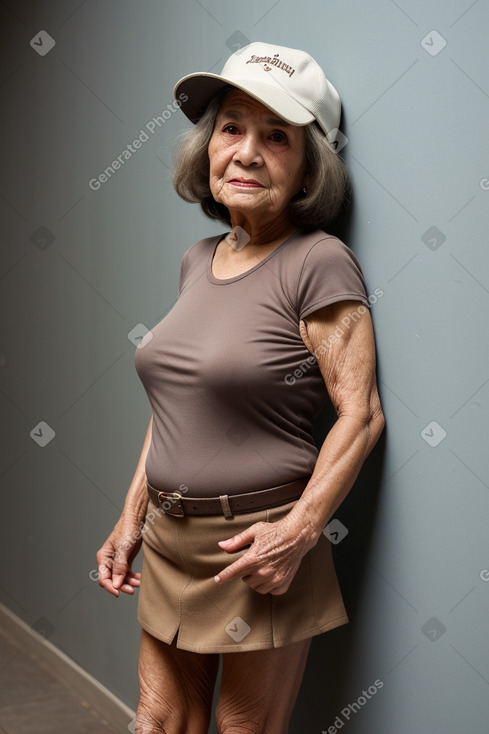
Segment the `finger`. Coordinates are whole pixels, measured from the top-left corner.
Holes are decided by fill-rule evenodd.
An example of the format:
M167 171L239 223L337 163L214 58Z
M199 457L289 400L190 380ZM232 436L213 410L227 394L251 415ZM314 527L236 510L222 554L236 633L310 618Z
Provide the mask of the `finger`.
M135 578L132 576L127 576L126 579L126 584L129 584L134 587L139 587L140 585L140 580L139 578Z
M110 568L113 562L115 554L115 549L111 546L103 546L96 554L97 565L105 565Z
M131 594L134 594L134 587L140 586L140 578L141 574L132 572L125 560L114 561L114 553L108 548L97 553L99 579L98 577L99 585L111 594L118 597L121 591Z
M246 583L255 591L261 594L265 594L269 593L273 595L280 595L284 593L288 590L290 583L282 583L278 584L271 582L263 582L257 581L253 577L249 576L250 577L242 577L242 580Z
M99 585L105 588L104 583L105 582L112 579L112 572L111 568L112 560L108 559L107 561L100 563L97 567L98 575L98 579Z
M246 581L248 580L242 579L248 586L256 592L261 594L263 595L269 592L269 589L262 584L257 586L256 586L251 582Z
M111 568L112 563L113 561L114 553L109 551L102 553L100 550L96 555L97 567L104 566Z
M140 579L141 577L141 572L133 572L130 568L127 574L127 577Z
M108 580L99 581L99 585L112 595L113 595L117 597L119 596L119 590L114 588L112 581L112 579L106 579Z
M124 582L128 573L130 570L126 562L114 560L112 570L112 576L113 584L116 589L120 588Z
M213 578L218 583L222 583L228 581L233 578L248 574L255 567L255 561L251 558L247 557L248 554L246 554L230 565L226 567Z
M113 574L112 581L113 585L115 589L120 589L122 586L124 582L126 577L125 574Z
M235 550L251 543L252 543L255 537L255 533L254 526L250 526L249 528L240 533L225 540L217 542L221 547L228 552Z
M139 587L141 579L141 572L133 572L130 568L124 576L117 574L117 584L114 577L114 587L127 592L128 588L132 589L132 587ZM122 579L123 583L119 586L120 577Z
M271 589L268 593L272 594L273 595L281 595L287 592L290 586L290 583L279 586L278 588Z
M109 565L109 563L102 562L97 566L97 570L99 575L99 579L103 579L110 578L111 576L111 565Z
M120 587L120 591L129 595L134 595L135 592L135 588L131 585L127 583L125 583Z
M105 590L116 597L119 597L121 592L131 595L133 595L135 591L135 587L139 587L139 580L134 580L131 582L126 582L121 584L120 588L115 587L112 579L108 579L99 584L105 589Z

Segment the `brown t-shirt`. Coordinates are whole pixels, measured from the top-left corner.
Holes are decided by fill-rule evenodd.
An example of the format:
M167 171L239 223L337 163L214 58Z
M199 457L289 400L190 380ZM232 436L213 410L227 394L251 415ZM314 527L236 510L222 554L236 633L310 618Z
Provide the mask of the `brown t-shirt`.
M215 249L224 235L204 238L186 250L181 261L178 299L169 313L141 340L135 353L135 366L153 410L152 438L146 462L147 480L152 486L165 491L180 491L190 497L243 493L286 483L312 473L319 452L312 437L312 420L329 399L317 362L306 348L299 331L299 321L317 309L337 301L352 299L369 306L361 266L352 251L339 239L318 230L310 233L298 232L283 242L259 263L242 274L224 280L213 277L211 264Z

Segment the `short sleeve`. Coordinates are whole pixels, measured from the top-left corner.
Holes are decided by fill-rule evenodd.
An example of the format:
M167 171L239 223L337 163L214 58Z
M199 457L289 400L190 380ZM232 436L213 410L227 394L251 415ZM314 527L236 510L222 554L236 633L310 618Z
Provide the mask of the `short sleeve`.
M315 243L308 252L304 261L299 280L297 298L299 318L303 318L320 308L342 300L360 300L365 306L370 307L367 295L363 273L359 261L351 250L339 238L329 237Z

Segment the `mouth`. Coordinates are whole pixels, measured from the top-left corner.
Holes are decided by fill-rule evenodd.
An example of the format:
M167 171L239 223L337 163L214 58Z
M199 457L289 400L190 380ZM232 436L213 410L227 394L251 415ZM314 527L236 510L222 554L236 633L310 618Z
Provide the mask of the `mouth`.
M254 179L247 179L240 177L234 177L228 181L228 183L239 188L265 188L262 184Z

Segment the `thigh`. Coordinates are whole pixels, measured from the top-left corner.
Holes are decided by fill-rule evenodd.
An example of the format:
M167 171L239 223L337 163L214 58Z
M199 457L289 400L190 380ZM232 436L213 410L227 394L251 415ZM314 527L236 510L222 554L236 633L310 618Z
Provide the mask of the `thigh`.
M143 629L141 633L139 665L140 697L136 720L136 734L151 734L158 732L166 734L206 734L210 719L212 702L219 661L219 654L201 654L179 649L174 642L170 645L157 639Z
M216 714L220 734L259 734L287 734L289 721L301 685L311 641L311 637L283 647L256 651L229 653L222 653L223 662L220 694Z

